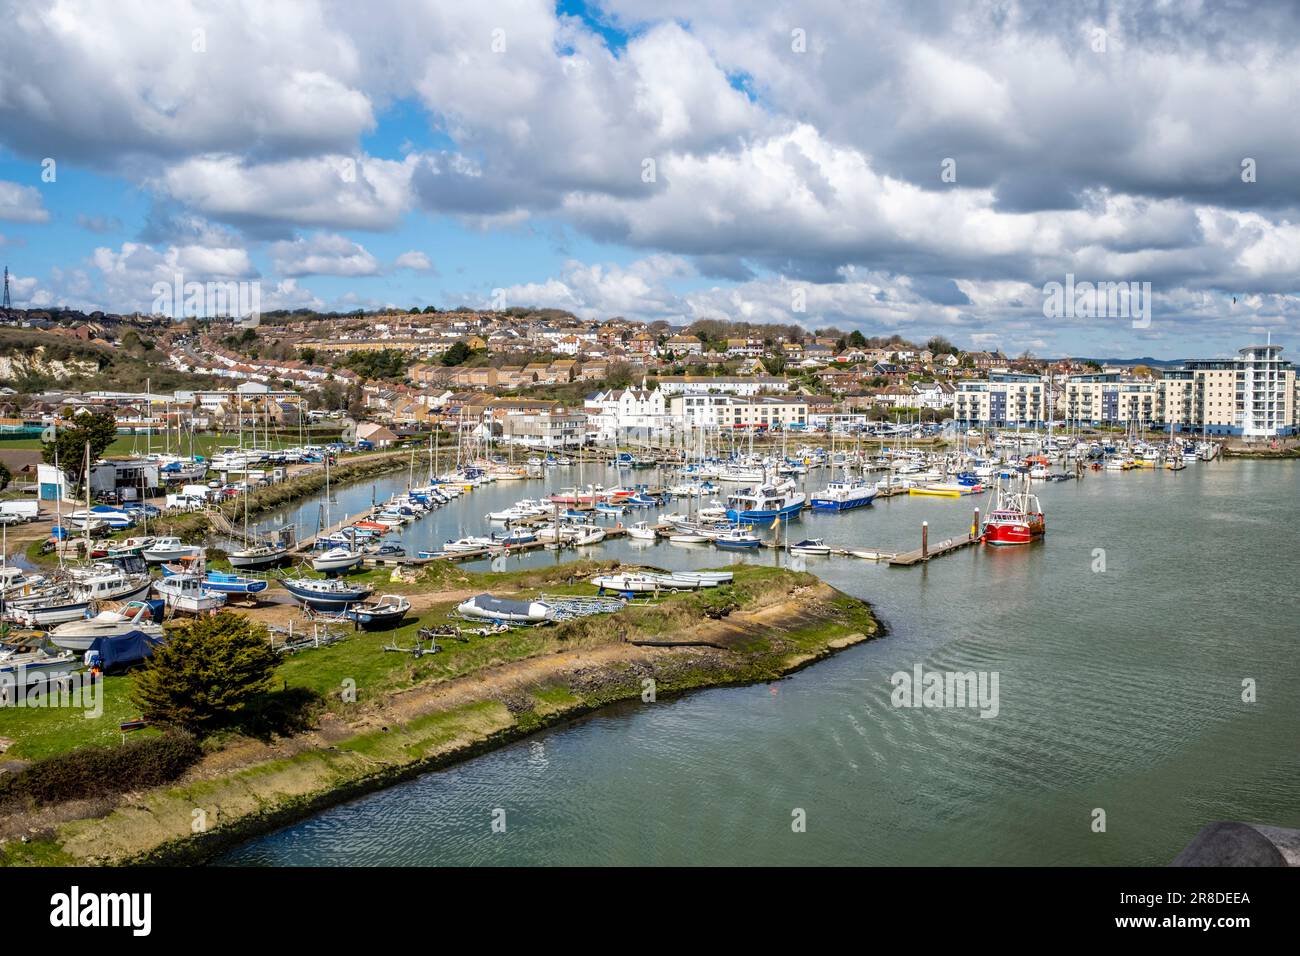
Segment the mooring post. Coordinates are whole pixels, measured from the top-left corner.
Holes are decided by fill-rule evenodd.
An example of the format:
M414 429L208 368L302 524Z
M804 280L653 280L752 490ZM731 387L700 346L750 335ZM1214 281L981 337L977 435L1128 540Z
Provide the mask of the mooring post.
M971 532L970 539L975 539L979 536L980 522L980 510L977 506L974 510L974 520Z
M928 521L923 521L921 532L921 559L924 560L928 558Z

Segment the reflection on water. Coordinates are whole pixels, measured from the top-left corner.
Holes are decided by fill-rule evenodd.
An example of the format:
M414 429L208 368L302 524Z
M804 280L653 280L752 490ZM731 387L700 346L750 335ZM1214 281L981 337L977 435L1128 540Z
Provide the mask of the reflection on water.
M1166 864L1205 821L1234 818L1300 827L1300 662L1295 640L1299 467L1285 462L1218 462L1175 472L1102 473L1040 489L1050 528L1042 544L1020 549L965 549L921 567L898 568L842 557L794 558L836 586L871 601L891 629L887 638L845 652L772 686L712 690L653 704L628 704L332 810L232 852L224 862L244 864L813 863L924 864ZM804 515L799 528L839 548L916 548L923 519L935 541L967 529L976 499L894 498L845 515ZM998 671L1001 713L983 720L972 710L894 709L889 675L919 664L926 670ZM405 531L409 549L484 530L483 513L577 479L554 477L545 483L513 482L478 490ZM590 550L595 555L682 569L785 560L778 552L722 553L712 548L617 540ZM567 560L572 556L540 552L497 559L493 569ZM339 491L344 508L369 504L369 486ZM1259 702L1245 705L1239 695L1245 677L1259 681ZM492 809L507 810L507 832L491 833ZM790 831L792 809L807 811L807 833ZM1108 833L1091 832L1091 812L1106 809ZM406 481L376 484L379 500Z

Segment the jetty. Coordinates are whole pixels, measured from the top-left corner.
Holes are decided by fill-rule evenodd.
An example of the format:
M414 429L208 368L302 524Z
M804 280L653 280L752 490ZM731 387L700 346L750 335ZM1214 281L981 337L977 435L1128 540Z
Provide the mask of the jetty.
M973 524L968 532L930 544L928 521L922 523L921 534L921 544L919 548L909 551L897 553L887 559L887 563L893 567L907 567L925 563L935 558L944 556L978 543L982 540L979 509L975 509Z

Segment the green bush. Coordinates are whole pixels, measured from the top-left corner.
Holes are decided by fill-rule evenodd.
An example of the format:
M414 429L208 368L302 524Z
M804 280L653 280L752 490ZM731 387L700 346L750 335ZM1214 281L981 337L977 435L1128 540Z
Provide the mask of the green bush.
M72 800L112 796L123 792L162 785L177 779L203 755L196 738L186 732L172 731L161 735L137 739L120 746L86 747L31 764L16 775L0 778L0 805L33 803L38 806L50 805Z
M274 671L279 663L279 656L270 646L266 627L231 611L222 611L210 617L199 618L170 633L168 641L157 648L145 667L136 672L132 697L146 718L154 722L204 733L220 726L237 724L250 703L270 690Z

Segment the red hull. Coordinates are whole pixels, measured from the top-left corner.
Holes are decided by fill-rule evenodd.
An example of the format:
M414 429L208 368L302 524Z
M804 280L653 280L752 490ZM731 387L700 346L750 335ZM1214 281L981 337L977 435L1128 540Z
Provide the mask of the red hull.
M1021 519L992 519L985 525L984 540L986 544L1001 546L1030 544L1045 534L1045 522L1042 515L1031 515Z

